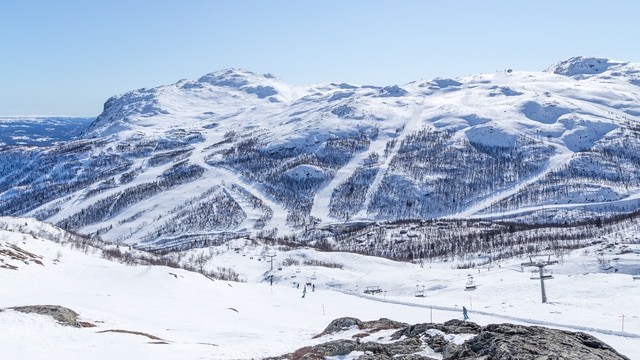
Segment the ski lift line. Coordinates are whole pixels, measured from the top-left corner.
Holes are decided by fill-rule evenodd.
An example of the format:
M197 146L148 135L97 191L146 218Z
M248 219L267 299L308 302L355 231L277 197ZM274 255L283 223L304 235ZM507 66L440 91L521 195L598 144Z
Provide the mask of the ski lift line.
M444 218L469 217L478 216L477 213L484 209L488 208L492 205L502 200L535 182L569 160L573 156L573 152L567 150L556 154L549 158L546 167L540 170L525 181L514 185L514 186L506 188L500 192L491 195L473 204L465 209L460 210L458 213L447 216Z
M549 279L553 279L553 276L549 276L545 275L545 267L551 265L559 263L557 260L551 260L551 254L547 255L547 261L539 261L535 262L533 257L542 257L546 255L529 255L530 262L526 263L521 263L522 266L534 267L538 267L538 277L533 276L530 278L534 280L538 279L540 280L540 284L542 303L547 303L548 300L546 294L544 280Z
M532 325L551 326L559 328L570 329L580 331L587 331L607 335L611 335L629 338L635 338L640 339L640 334L590 327L567 324L531 319L523 318L484 311L480 311L474 310L472 313L519 322ZM460 308L425 304L421 304L388 299L379 297L370 296L338 289L333 290L344 294L359 297L364 299L386 303L413 307L428 308L439 310L454 312L459 312Z

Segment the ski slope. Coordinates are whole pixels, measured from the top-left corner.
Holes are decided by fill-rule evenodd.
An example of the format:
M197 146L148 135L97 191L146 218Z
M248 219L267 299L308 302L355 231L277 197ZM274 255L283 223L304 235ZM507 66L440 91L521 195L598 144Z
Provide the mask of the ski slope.
M526 258L486 264L474 269L457 269L458 262L411 264L345 253L323 253L308 249L282 251L240 240L215 248L191 250L190 255L211 255L205 267L231 267L240 273L243 283L213 280L199 274L162 266L127 266L102 259L91 252L84 253L39 237L3 230L0 234L0 252L17 247L34 256L40 262L15 260L0 254L1 264L13 264L17 269L0 268L0 282L4 285L0 302L0 346L5 357L13 359L58 358L75 359L111 359L115 357L170 359L252 359L283 354L322 341L314 338L335 318L349 316L371 321L383 317L408 323L441 322L462 317L462 305L469 309L470 320L482 325L505 322L545 326L589 333L604 341L631 359L640 359L640 313L633 300L640 298L640 282L631 275L640 273L640 245L601 244L564 255L552 268L554 279L545 281L548 303L541 303L539 280L530 280L530 270L520 265ZM81 320L96 326L83 328L63 327L47 316L22 313L9 309L15 305L63 305L79 313ZM339 264L342 268L305 265L304 259ZM383 292L372 296L362 293L366 286L380 286ZM315 283L315 289L302 298L302 283ZM599 256L611 260L612 269L604 271L600 265ZM465 284L470 274L478 289L465 292ZM265 254L275 254L273 271ZM299 261L298 265L284 265L286 259ZM17 226L24 222L31 227L31 220L18 219ZM275 278L272 287L266 277L271 275ZM426 297L413 296L423 289Z

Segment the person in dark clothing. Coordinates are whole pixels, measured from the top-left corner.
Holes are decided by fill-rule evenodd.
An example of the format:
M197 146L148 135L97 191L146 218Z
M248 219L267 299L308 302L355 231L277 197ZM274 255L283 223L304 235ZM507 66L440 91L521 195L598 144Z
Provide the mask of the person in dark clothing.
M467 309L464 305L463 308L463 314L464 320L467 320L469 318Z

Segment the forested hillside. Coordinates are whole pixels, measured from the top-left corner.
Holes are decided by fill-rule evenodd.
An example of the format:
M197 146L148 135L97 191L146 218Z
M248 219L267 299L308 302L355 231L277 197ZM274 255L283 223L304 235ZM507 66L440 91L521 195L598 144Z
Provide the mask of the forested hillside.
M598 58L577 57L556 64L543 72L499 72L454 79L435 79L385 87L330 83L302 87L290 85L272 76L231 69L151 89L139 89L108 99L102 114L77 137L51 146L4 146L0 151L0 215L30 216L87 235L143 247L179 247L243 236L319 242L353 249L338 237L366 224L368 240L379 235L369 227L395 223L412 223L415 228L426 222L447 222L447 227L490 222L526 226L567 226L578 232L579 225L634 217L640 202L640 94L640 65ZM441 252L434 242L426 248L410 249L411 253ZM392 242L391 232L379 237ZM397 256L378 249L377 254Z

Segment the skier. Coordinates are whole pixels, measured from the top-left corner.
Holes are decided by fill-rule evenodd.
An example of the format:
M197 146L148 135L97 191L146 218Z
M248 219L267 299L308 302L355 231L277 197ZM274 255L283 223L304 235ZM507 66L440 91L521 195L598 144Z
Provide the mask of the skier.
M307 291L306 292L306 287L303 289L302 298L305 298Z
M467 320L469 318L467 309L464 305L463 308L463 314L464 320Z

